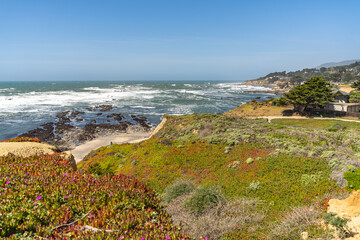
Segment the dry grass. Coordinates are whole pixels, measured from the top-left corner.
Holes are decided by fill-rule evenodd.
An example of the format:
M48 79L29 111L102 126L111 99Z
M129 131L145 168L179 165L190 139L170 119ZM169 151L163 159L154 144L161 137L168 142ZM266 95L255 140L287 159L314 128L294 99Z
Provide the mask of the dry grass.
M183 231L198 239L199 237L214 239L220 239L224 234L232 231L238 228L242 228L251 224L254 231L260 226L258 223L265 217L256 210L259 203L259 201L255 199L242 199L232 202L221 202L215 207L207 209L203 214L197 215L190 213L184 206L184 204L191 195L187 195L185 196L181 196L175 199L168 204L165 209L171 216L173 221L177 226L181 227Z
M223 114L226 116L235 117L248 117L269 116L282 116L284 115L284 111L288 110L292 110L292 108L282 107L276 106L272 106L271 103L263 102L249 102L238 107Z
M274 239L299 239L302 232L308 227L312 225L316 225L316 219L318 219L321 212L313 207L295 207L288 213L278 222L274 225L271 234Z

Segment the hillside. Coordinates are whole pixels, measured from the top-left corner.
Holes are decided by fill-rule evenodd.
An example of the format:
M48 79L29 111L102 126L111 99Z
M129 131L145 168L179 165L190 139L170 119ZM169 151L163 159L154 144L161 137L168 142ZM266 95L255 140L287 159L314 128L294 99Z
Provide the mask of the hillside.
M217 114L195 114L182 116L165 116L166 120L163 127L149 140L137 144L113 145L91 152L78 166L83 171L97 172L108 171L133 176L146 183L163 196L164 203L172 217L186 232L195 232L189 225L200 226L198 219L202 219L203 236L213 239L298 239L301 232L306 231L311 238L326 239L331 233L315 224L321 220L322 212L326 210L326 201L333 196L347 197L346 190L341 190L346 184L344 173L359 166L357 162L359 151L356 146L360 144L359 126L355 123L347 128L340 123L321 129L310 129L269 123L264 119L248 119L228 117ZM223 200L238 207L231 207L235 219L226 219L230 223L234 223L240 207L234 203L251 201L253 205L252 215L246 215L247 222L236 222L238 227L221 231L221 216L207 211L198 215L192 213L187 204L199 190L210 191L215 200L212 205L222 209L227 207L220 205ZM222 232L222 238L215 234L216 230ZM168 201L169 191L173 196ZM212 221L205 220L210 216Z
M360 79L360 61L347 65L332 67L308 68L292 72L274 72L260 78L244 82L244 84L259 85L278 88L281 89L288 89L300 84L305 81L313 77L322 76L327 80L333 83L340 84L347 84L351 83L356 80Z
M321 69L319 68L324 67L328 68L331 67L336 67L341 66L348 65L358 62L360 62L360 59L355 59L357 60L347 60L339 62L331 62L322 64L319 66L315 68Z

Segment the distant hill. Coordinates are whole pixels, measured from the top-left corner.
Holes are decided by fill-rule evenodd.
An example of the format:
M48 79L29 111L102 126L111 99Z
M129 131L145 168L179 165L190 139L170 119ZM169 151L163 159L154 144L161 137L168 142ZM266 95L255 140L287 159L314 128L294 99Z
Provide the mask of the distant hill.
M355 81L360 79L360 60L351 60L349 61L345 61L338 63L329 63L321 65L319 68L308 68L292 72L274 72L260 78L244 82L244 84L254 85L258 85L281 89L289 89L293 87L302 83L310 78L319 76L323 77L328 81L337 84L350 84ZM327 65L337 65L340 64L342 66L321 67ZM353 62L347 65L342 64L348 62Z
M328 68L331 67L343 66L352 64L356 62L360 62L360 59L355 59L357 60L348 60L339 62L335 62L325 63L315 68L320 69L322 67Z

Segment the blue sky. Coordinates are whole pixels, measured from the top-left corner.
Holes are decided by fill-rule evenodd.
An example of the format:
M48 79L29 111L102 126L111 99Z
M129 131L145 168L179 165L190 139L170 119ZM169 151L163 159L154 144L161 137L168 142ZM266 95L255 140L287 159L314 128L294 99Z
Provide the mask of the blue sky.
M262 76L274 71L288 71L317 66L326 62L339 61L360 58L360 0L337 1L327 0L280 1L202 0L60 0L56 1L42 0L0 0L0 81L33 80L226 80L246 80Z

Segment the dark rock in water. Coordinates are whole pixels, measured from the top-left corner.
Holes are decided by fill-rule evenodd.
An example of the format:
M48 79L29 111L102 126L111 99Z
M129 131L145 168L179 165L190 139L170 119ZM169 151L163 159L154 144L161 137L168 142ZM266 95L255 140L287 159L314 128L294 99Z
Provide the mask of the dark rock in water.
M111 111L114 107L111 105L97 105L93 107L87 107L86 109L89 111L95 111L106 112Z
M255 97L255 99L260 99L262 97Z
M55 126L55 133L58 134L62 134L67 131L70 131L76 128L75 126L69 124L65 124L61 122L60 123L56 123Z
M102 115L102 113L96 113L97 117L98 116Z
M85 141L91 140L100 136L114 135L115 134L124 133L128 131L148 131L151 127L145 117L133 115L130 117L138 124L136 125L128 121L125 121L125 117L118 113L113 113L106 116L108 121L111 122L111 117L119 123L105 123L97 124L96 119L84 119L78 116L85 113L80 111L65 111L56 115L54 122L49 122L42 125L38 128L31 130L26 133L19 135L22 137L29 137L38 138L43 142L58 146L61 151L65 151L71 149ZM71 119L74 119L78 122L86 121L83 128L72 125ZM112 105L99 105L97 109L111 109ZM102 113L96 114L101 115Z
M86 124L84 128L83 128L78 136L78 140L81 141L86 141L91 140L97 137L99 133L106 134L106 133L110 134L116 132L126 132L127 128L133 124L129 122L122 122L118 124L96 124L92 123Z
M76 118L79 116L77 115L84 114L84 112L80 111L72 111L69 116L70 120L72 118Z
M47 122L49 123L42 124L41 127L31 130L26 133L20 135L20 137L28 137L37 138L44 142L49 142L47 141L52 140L55 138L54 131L54 124L51 122Z
M63 112L59 113L55 116L59 119L63 119L66 118L67 114L71 111L65 111Z
M147 121L146 117L141 116L131 115L132 119L136 122L141 126L147 129L150 129L151 127L150 125Z
M123 118L123 116L122 115L117 113L112 113L114 114L107 115L107 118L113 118L115 120L120 122Z

